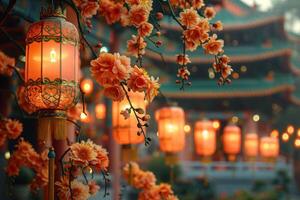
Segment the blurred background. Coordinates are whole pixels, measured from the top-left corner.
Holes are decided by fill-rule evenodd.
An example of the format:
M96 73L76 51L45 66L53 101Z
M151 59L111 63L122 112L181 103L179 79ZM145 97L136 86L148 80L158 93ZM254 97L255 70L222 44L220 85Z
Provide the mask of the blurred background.
M139 140L130 139L134 145L124 145L124 138L120 135L137 130L135 128L116 129L124 123L119 118L118 106L102 96L101 89L89 74L89 62L92 56L88 49L81 49L82 89L85 93L88 116L80 120L83 138L91 138L109 150L111 162L111 195L104 199L118 199L121 193L122 199L136 199L137 192L126 185L122 179L120 170L125 161L132 160L138 161L143 168L153 171L159 182L168 182L172 184L176 195L183 200L212 200L216 199L253 200L300 199L300 122L299 118L300 108L300 0L206 0L205 4L214 6L218 13L214 21L221 20L225 28L219 35L225 42L225 52L230 58L234 70L231 84L223 86L217 85L212 67L212 59L200 49L189 54L192 62L190 66L192 86L181 92L175 83L177 70L176 55L181 52L181 32L170 16L166 15L160 23L163 44L159 49L150 43L143 62L149 73L155 77L160 76L161 93L146 110L152 116L147 134L151 139L151 144L148 148ZM31 1L19 0L5 22L0 28L0 50L18 59L17 66L23 67L21 46L25 47L25 34L29 25L39 19L40 8L46 1ZM121 29L117 26L107 26L100 17L92 19L93 29L83 31L92 45L102 42L101 52L126 52L126 42L134 32L129 29ZM40 199L39 194L29 192L28 184L32 178L32 171L23 168L21 175L12 182L2 170L15 144L11 142L1 150L0 194L4 194L3 199ZM13 96L4 92L0 92L0 112L24 122L24 137L36 145L36 119L26 115L19 109ZM16 91L17 79L0 76L0 89ZM9 0L0 0L0 13L3 14ZM165 8L154 0L154 9L161 12ZM181 117L181 111L173 112L170 107L182 108L185 117ZM173 135L171 140L163 127L167 126ZM76 24L76 20L70 10L68 19ZM184 134L177 133L182 124ZM101 191L95 199L103 199ZM162 116L169 114L169 122ZM137 105L143 100L135 99Z

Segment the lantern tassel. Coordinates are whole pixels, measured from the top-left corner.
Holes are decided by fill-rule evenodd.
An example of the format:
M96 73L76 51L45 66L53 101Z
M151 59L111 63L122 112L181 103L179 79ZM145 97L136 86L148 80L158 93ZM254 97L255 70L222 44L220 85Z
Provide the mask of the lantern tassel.
M122 145L122 149L121 154L122 162L125 164L130 162L138 160L137 159L137 150L136 146L130 145Z
M64 118L63 118L44 117L39 119L38 134L38 139L42 141L47 141L52 137L57 140L65 140L67 137L67 120Z

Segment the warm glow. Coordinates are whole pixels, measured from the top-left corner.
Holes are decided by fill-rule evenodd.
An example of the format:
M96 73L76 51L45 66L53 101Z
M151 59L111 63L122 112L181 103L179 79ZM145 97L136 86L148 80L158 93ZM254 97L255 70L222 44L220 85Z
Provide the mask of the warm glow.
M218 120L214 120L213 122L213 126L215 129L219 129L220 127L220 122Z
M125 119L123 115L120 114L121 112L122 111L129 107L127 99L122 100L124 101L118 102L114 101L112 107L112 115L113 137L115 141L119 144L125 145L128 144L136 144L140 143L144 141L144 137L141 135L136 135L139 130L135 116L131 113L129 118ZM135 92L129 92L129 95L132 103L135 108L141 108L146 111L146 106L143 93Z
M238 155L241 149L241 131L239 127L235 125L229 125L224 128L223 140L223 144L224 152L229 155Z
M83 79L81 82L81 89L86 95L90 95L88 94L92 93L93 89L93 81L90 79Z
M300 129L298 129L297 132L297 136L300 137Z
M88 115L82 112L80 115L80 119L83 120L87 119L88 116L86 116Z
M194 138L194 140L196 152L198 155L206 157L211 156L215 153L216 149L216 130L213 126L213 122L207 120L203 120L201 121L197 121L195 125Z
M244 148L244 150L245 156L250 157L256 157L258 154L258 146L259 142L258 139L258 135L255 133L249 133L245 135Z
M290 124L287 128L287 133L291 135L292 134L294 133L294 127L291 125Z
M11 156L10 152L8 151L6 152L5 152L4 156L6 160L9 160Z
M296 141L294 143L295 147L299 148L300 146L300 139L298 138L294 140Z
M253 115L253 120L254 122L258 122L260 120L260 116L258 114L254 114L256 115Z
M289 134L287 133L283 133L282 135L282 139L285 143L286 142L289 140Z
M279 154L279 143L278 138L270 137L262 137L260 140L260 153L263 158L276 158Z
M56 52L53 48L50 52L50 62L53 63L57 61L56 54Z
M186 124L184 127L184 129L185 133L189 133L191 130L191 129L190 125Z
M178 107L166 107L159 109L155 114L155 118L158 124L158 133L160 147L161 151L165 152L174 153L181 151L184 148L185 144L185 136L184 127L185 123L184 114L184 110Z
M39 110L61 110L63 111L74 106L79 95L78 81L79 71L79 37L78 32L75 26L61 17L49 17L35 23L32 23L28 29L28 32L26 36L26 54L25 65L26 99L29 103L35 106Z
M278 138L279 134L279 131L275 129L275 130L272 131L270 135L272 137Z
M101 103L100 103L95 106L95 110L96 118L99 119L104 119L106 115L106 108L105 104Z
M232 120L233 123L237 123L239 120L240 119L236 116L234 116L233 115Z

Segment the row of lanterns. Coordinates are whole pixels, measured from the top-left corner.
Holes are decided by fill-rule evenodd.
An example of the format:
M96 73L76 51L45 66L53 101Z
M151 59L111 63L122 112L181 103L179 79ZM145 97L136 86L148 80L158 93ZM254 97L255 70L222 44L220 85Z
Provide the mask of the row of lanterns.
M169 154L176 154L183 150L185 146L185 116L184 111L181 107L174 106L164 107L156 111L155 116L158 126L158 135L160 150L168 155ZM128 102L125 100L121 102L113 102L113 135L118 144L124 145L137 144L143 142L143 137L137 136L138 129L136 125L136 120L132 114L129 119L125 120L120 114L121 111L128 107ZM220 126L216 126L215 122L207 120L196 121L194 132L195 149L197 154L203 157L211 157L216 152L217 144L217 130ZM246 157L253 158L257 157L260 154L263 158L272 159L276 158L279 154L279 141L277 137L266 136L259 139L258 135L255 133L250 133L245 135L244 146L244 153ZM222 140L224 153L228 155L228 160L234 160L237 155L241 152L242 135L241 130L237 125L229 124L224 129ZM135 107L147 108L142 94L130 92L130 96Z

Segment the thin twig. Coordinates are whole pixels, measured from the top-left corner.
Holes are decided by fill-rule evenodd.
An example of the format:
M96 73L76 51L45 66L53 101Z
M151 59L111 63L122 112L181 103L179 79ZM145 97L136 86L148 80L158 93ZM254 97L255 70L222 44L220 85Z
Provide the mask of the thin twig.
M131 110L132 110L137 121L137 125L140 130L140 131L143 135L146 147L148 144L148 142L145 131L144 130L142 123L140 122L140 118L137 113L136 110L136 109L133 105L131 101L127 91L124 83L122 81L120 84L122 88L125 93L126 98L129 104Z
M2 26L8 16L8 15L12 10L14 7L16 3L16 0L9 0L9 3L6 9L0 19L0 26Z
M169 0L165 1L167 2L169 9L171 13L172 18L176 21L179 26L184 30L187 28L183 25L181 23L177 18L175 13Z
M78 24L78 27L82 38L86 44L89 48L94 58L97 58L98 55L97 54L93 48L93 47L88 41L84 35L84 33L81 23L80 15L81 16L79 11L75 4L74 5L73 1L70 2L66 0L62 0L67 4L75 11Z

